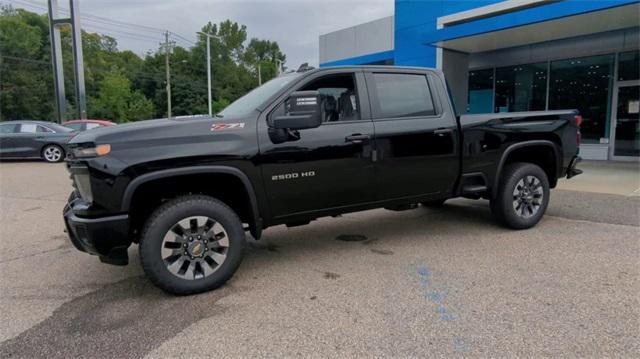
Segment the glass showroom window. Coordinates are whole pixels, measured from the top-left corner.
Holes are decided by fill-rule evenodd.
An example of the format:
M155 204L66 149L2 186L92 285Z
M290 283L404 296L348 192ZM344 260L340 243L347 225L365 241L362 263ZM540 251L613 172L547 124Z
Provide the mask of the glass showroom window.
M469 79L468 100L467 113L491 113L493 105L493 69L486 69L482 70L469 71Z
M614 55L595 56L551 62L549 98L549 109L578 109L583 117L583 122L581 128L583 143L608 143L610 118L612 76L614 60Z
M618 80L621 81L638 80L640 77L640 51L636 50L637 51L624 52L619 54Z
M545 110L546 106L547 70L547 63L542 63L496 68L495 112L508 112Z

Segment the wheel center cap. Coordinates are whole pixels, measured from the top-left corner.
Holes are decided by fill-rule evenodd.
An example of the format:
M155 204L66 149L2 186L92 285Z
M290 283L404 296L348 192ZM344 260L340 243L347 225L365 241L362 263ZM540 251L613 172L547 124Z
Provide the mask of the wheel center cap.
M205 245L200 241L195 241L191 243L190 243L187 249L187 250L191 256L198 257L202 255L204 253L205 249Z

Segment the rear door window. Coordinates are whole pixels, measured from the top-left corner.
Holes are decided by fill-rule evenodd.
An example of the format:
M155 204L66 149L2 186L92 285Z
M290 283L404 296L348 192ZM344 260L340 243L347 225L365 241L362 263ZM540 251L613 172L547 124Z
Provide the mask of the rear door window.
M96 128L103 127L99 124L95 123L86 123L86 130L88 130Z
M46 127L42 126L37 126L37 132L40 133L52 133L54 132L50 129Z
M31 133L35 134L38 126L35 124L21 124L20 127L19 133Z
M431 116L436 114L426 75L421 74L373 73L375 94L378 99L373 101L374 118L395 118L412 117Z

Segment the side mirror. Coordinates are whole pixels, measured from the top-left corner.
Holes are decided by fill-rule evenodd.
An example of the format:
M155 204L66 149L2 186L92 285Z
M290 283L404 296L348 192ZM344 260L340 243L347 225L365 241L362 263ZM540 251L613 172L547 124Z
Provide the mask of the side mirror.
M277 116L273 121L273 128L280 129L299 130L319 127L322 123L322 116L320 95L318 91L298 91L292 93L286 101L286 109L287 115Z

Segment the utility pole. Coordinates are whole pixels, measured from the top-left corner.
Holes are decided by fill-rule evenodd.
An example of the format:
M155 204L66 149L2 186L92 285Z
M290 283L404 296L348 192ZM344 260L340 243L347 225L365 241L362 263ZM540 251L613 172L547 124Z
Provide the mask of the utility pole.
M171 94L170 71L170 57L171 49L174 43L169 41L169 35L170 35L169 31L165 31L165 42L161 45L165 52L166 81L167 101L167 118L171 118L171 111L172 107L171 102Z
M281 75L282 71L282 60L278 59L276 59L276 77Z
M211 38L222 39L218 36L202 32L197 33L206 37L206 41L207 63L207 73L208 95L208 106L209 116L213 116L212 105L212 92L211 69L211 61L210 40Z
M85 119L87 115L86 110L86 96L84 76L83 58L81 32L79 8L79 0L69 0L70 14L70 18L60 18L58 12L58 0L48 0L49 19L51 50L51 56L53 69L55 90L56 94L56 118L59 123L64 121L66 113L66 100L64 84L64 79L60 32L60 27L64 25L71 25L72 31L72 42L75 82L76 99L78 110L78 118Z
M258 79L259 85L260 87L262 83L261 74L261 65L260 61L258 61L257 67Z

